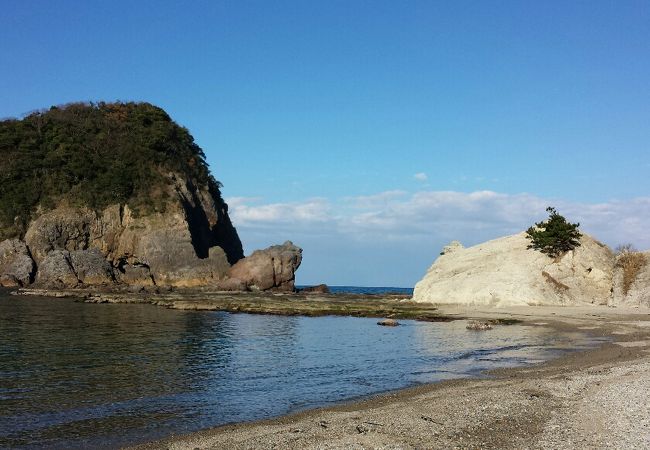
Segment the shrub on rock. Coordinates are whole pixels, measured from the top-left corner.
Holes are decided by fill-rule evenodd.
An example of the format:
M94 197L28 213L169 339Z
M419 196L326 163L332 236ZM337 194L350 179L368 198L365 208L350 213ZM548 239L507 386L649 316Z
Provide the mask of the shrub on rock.
M546 210L549 214L549 218L545 221L537 223L526 231L527 238L531 241L527 248L538 250L552 258L555 258L581 245L579 240L582 236L578 229L580 223L570 223L552 207L548 207Z

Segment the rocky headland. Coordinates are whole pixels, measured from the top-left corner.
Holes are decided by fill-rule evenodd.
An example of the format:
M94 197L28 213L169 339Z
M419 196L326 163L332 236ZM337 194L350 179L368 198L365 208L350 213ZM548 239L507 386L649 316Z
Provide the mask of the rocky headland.
M428 270L423 279L415 285L413 301L447 304L508 306L521 305L565 305L650 306L650 267L646 262L650 256L649 252L622 251L616 254L608 246L585 234L580 238L580 246L554 258L528 247L530 243L525 232L493 240L466 249L457 240L444 247L440 255Z
M6 287L33 287L53 289L88 288L108 290L126 286L136 291L154 288L191 288L208 286L216 290L235 291L294 291L295 272L301 263L302 250L290 242L256 251L245 258L240 238L228 215L228 206L221 197L220 184L209 172L203 153L186 130L173 122L160 108L144 103L75 104L32 114L24 119L0 121L0 151L4 158L0 165L0 207L0 284Z

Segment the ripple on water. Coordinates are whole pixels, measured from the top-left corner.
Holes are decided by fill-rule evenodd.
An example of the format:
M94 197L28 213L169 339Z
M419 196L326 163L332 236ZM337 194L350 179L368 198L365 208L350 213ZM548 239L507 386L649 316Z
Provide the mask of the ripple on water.
M146 305L90 305L63 299L20 298L0 296L0 447L47 447L54 448L113 447L228 423L264 418L306 408L326 405L374 393L451 378L474 376L487 369L529 364L550 358L567 349L592 345L596 342L579 333L562 333L542 327L500 326L483 333L466 330L464 321L439 323L403 321L401 327L378 327L375 319L336 317L307 318L167 310Z

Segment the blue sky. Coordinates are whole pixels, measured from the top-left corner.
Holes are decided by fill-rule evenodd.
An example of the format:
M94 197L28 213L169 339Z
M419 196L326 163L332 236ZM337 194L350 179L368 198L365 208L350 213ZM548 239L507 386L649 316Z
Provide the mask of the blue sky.
M551 203L609 245L631 242L641 249L650 247L646 224L650 217L650 3L646 1L344 1L66 2L2 0L0 20L0 117L18 116L35 109L78 100L144 100L164 107L177 122L188 127L206 154L215 176L221 181L247 252L290 238L304 248L304 261L297 282L314 283L410 286L421 277L440 249L451 238L470 244L520 230L544 216L544 206Z

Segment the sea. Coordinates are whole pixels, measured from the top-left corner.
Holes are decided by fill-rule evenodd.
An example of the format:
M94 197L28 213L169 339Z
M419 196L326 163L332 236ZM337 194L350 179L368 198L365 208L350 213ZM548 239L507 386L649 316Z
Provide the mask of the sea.
M401 327L377 327L377 319L342 317L289 317L202 311L178 311L148 305L88 304L69 299L12 296L0 290L0 448L116 448L226 424L264 419L312 408L338 404L392 390L453 378L482 377L488 369L536 364L570 351L597 346L603 339L576 332L560 332L543 327L518 325L500 326L486 332L468 331L464 321L442 322L401 321ZM332 287L332 291L360 293L409 292L395 288Z
M396 294L413 296L413 288L395 287L379 287L357 286L327 286L332 294L354 294L375 295ZM305 285L303 286L295 286L299 289L310 286Z

